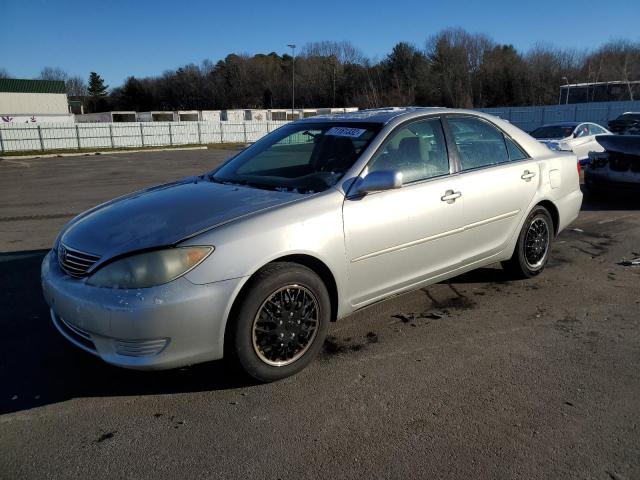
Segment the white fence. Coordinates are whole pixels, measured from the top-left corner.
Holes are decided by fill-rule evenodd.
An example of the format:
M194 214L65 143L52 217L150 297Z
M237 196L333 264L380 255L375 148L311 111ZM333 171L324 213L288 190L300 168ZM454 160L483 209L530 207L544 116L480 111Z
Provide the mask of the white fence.
M0 126L0 152L65 150L72 149L98 149L220 143L247 143L256 141L262 136L289 122L281 121L213 122L202 121L196 122L82 123L5 124ZM477 109L504 118L525 131L530 131L544 124L565 121L589 121L601 124L606 127L608 121L627 111L640 111L640 101L608 102L530 107L512 107Z
M525 131L529 132L545 124L560 122L587 121L600 124L606 128L608 121L616 118L623 113L629 111L640 112L640 101L626 101L622 102L601 102L545 106L488 108L476 110L491 114L507 120Z
M236 123L220 122L152 122L124 123L34 124L0 125L0 152L65 150L72 149L91 149L141 147L220 143L243 143L254 142L263 136L289 122L283 121L257 122L257 121Z

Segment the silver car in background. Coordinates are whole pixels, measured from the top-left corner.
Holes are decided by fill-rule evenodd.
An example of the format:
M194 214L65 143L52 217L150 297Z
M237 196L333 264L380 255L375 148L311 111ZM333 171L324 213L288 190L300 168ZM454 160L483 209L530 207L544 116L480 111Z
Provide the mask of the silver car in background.
M446 279L479 267L499 262L516 277L539 275L547 262L554 237L577 217L582 202L575 154L553 152L513 125L492 116L470 111L429 108L392 108L314 117L290 123L269 134L212 172L124 196L81 214L65 226L42 265L42 285L54 325L70 342L116 366L139 369L165 369L225 357L259 381L273 381L301 371L321 348L329 323L382 299Z

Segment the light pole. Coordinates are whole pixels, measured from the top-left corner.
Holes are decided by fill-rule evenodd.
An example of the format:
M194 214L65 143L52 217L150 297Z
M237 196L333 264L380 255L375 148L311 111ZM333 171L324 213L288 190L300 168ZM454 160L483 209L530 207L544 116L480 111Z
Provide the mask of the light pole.
M332 58L333 76L333 88L332 103L332 107L335 107L336 85L336 68L337 60L334 58Z
M295 51L296 45L294 44L288 44L287 46L292 49L292 117L294 116L295 102Z
M570 90L570 86L568 78L565 76L561 78L566 82L567 89L566 98L565 104L568 104Z

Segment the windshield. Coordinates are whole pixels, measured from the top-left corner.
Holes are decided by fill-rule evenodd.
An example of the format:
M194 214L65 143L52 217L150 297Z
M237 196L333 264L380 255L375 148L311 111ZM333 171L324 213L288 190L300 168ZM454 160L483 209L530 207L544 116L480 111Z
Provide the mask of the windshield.
M575 126L557 126L544 126L534 130L531 134L534 138L539 139L559 139L568 137L572 135Z
M210 177L215 182L239 184L262 188L303 193L313 193L325 190L335 184L353 164L377 134L382 125L369 123L347 123L330 122L306 123L288 124L269 134L216 170Z
M628 113L620 116L618 119L631 120L636 120L634 121L640 120L640 113Z

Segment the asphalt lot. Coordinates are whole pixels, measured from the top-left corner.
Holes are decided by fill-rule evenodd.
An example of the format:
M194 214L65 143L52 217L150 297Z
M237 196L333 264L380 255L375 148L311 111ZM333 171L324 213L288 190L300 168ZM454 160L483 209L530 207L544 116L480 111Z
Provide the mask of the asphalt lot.
M39 263L64 223L74 215L98 203L139 188L207 170L232 153L221 149L37 159L1 159L0 167L0 478L255 478L537 478L640 479L640 268L619 264L640 254L640 202L620 199L605 202L588 199L578 220L557 239L548 269L536 279L511 282L496 265L376 305L332 325L325 351L307 370L293 378L267 385L246 385L226 372L221 362L158 373L132 372L109 366L67 344L53 329L39 287Z

